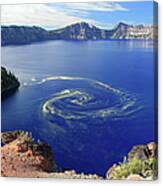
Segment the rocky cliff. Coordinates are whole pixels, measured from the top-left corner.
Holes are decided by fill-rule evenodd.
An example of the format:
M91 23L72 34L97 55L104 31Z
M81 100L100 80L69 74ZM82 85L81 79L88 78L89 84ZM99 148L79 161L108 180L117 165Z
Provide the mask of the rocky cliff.
M108 30L99 28L91 24L89 24L85 22L81 22L79 23L73 24L60 29L48 31L40 27L32 26L34 27L20 26L2 26L1 29L1 42L2 46L8 45L12 45L29 44L34 42L38 42L50 40L99 40L120 39L156 39L157 37L157 27L140 25L130 25L123 23L119 23L115 28Z
M94 25L83 22L79 23L73 24L64 28L52 31L50 32L52 33L61 35L59 37L65 40L94 40L109 39L112 35L112 31L102 29L98 28L95 26Z
M137 25L133 26L135 25L130 25L123 23L119 23L115 29L112 36L111 35L112 40L113 38L116 39L146 39L146 40L150 39L154 40L152 39L157 39L157 27L151 26Z
M32 137L31 133L17 130L19 131L6 132L2 133L1 136L2 145L1 150L1 175L7 177L35 177L56 178L60 178L93 179L101 179L101 177L95 174L87 174L87 175L83 173L78 174L73 170L59 172L56 163L54 162L52 158L52 154L50 146L41 142L35 142L35 141Z

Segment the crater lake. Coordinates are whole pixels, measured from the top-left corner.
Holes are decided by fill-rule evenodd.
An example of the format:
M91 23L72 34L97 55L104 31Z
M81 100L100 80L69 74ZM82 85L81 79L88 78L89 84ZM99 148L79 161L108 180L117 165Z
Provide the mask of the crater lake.
M156 95L154 91L155 86L155 56L156 56L152 41L132 40L114 40L110 41L81 41L77 42L65 41L53 41L17 46L8 46L2 47L2 65L12 72L17 76L21 83L19 90L13 95L2 100L2 131L17 130L31 131L35 139L39 139L44 142L48 143L52 148L56 163L62 169L73 169L78 172L91 173L95 173L104 176L109 167L122 160L129 151L133 145L145 143L155 140L155 103Z

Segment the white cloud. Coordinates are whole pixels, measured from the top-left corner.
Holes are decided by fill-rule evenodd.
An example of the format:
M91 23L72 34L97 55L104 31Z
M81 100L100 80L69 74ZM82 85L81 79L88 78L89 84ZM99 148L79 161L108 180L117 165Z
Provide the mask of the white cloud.
M101 12L102 11L106 12L113 11L127 11L127 9L123 8L120 4L114 3L56 3L52 4L33 4L11 5L2 5L1 10L1 23L5 25L33 25L42 26L46 28L58 28L77 22L82 21L86 21L90 23L96 23L98 22L94 19L90 19L89 16L90 12L95 11Z
M76 21L80 21L81 19L78 18L73 16L69 16L65 13L61 11L57 11L56 9L49 7L43 4L32 4L30 5L3 5L1 9L1 20L2 24L8 25L12 24L21 25L35 25L47 27L59 27L64 25L69 24Z
M92 3L65 3L64 6L66 8L68 8L72 10L90 11L95 11L108 12L112 11L110 12L115 11L128 11L128 9L121 6L120 4L116 3L100 2L96 2Z

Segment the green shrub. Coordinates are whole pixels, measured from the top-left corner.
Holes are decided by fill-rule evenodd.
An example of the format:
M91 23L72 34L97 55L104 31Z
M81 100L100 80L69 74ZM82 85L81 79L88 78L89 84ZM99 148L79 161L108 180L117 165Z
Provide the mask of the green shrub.
M119 164L116 168L113 174L113 179L122 179L126 178L130 175L133 174L137 174L142 176L143 177L152 176L153 178L157 176L156 158L153 157L148 159L144 161L143 161L137 158L134 158L129 161L124 161L124 162Z

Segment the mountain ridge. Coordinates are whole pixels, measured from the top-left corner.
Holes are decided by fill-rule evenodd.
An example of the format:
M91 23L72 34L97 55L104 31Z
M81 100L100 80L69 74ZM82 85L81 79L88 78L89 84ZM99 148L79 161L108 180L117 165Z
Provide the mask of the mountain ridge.
M131 25L121 22L114 27L116 28L110 29L106 29L100 28L92 24L90 24L86 22L79 22L72 24L59 29L49 30L47 30L41 27L35 26L19 26L15 25L7 26L2 26L1 29L1 44L2 46L9 45L14 45L29 44L34 42L38 42L52 40L74 40L78 41L97 40L123 39L137 39L154 40L157 36L157 27L153 26L141 25Z

